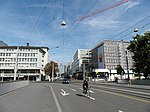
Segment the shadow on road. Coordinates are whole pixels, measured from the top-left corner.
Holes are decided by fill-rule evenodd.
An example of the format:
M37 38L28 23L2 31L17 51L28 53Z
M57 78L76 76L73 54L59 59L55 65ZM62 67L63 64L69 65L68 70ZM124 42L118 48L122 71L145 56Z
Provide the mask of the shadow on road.
M85 95L81 94L76 94L76 95L81 97L85 97Z

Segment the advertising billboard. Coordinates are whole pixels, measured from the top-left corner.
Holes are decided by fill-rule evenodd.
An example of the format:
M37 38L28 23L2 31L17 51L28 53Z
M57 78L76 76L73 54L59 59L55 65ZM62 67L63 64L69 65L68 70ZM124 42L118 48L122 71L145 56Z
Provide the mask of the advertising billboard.
M102 46L98 48L98 67L101 69L105 68L104 67L104 46Z

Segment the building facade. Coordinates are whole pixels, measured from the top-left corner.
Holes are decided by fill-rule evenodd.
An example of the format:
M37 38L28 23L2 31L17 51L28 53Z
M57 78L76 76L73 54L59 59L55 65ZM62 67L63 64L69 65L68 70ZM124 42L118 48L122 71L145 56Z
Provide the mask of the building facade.
M73 76L77 78L79 74L80 72L82 76L83 74L83 63L89 62L89 58L87 57L90 57L90 50L88 49L78 49L74 55L72 65L72 70L71 68L72 74Z
M1 81L3 77L3 80L12 80L16 78L16 79L20 78L18 79L28 80L26 79L35 80L41 80L42 77L45 76L44 72L44 68L47 63L49 58L48 55L48 47L42 47L24 46L0 46L0 71Z
M128 47L130 43L126 41L117 41L109 40L105 40L102 42L94 48L91 51L91 57L92 55L91 63L92 63L94 68L97 69L102 69L115 70L117 66L117 65L121 65L124 70L127 70L127 62L126 57L128 60L128 68L131 69L133 65L132 55L133 55L132 53L127 50L127 46Z

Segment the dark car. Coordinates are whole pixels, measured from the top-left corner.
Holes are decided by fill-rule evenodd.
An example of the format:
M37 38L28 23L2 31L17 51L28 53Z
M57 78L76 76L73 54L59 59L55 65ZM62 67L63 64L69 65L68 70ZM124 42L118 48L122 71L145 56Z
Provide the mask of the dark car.
M69 80L67 79L63 79L62 82L64 84L69 84Z

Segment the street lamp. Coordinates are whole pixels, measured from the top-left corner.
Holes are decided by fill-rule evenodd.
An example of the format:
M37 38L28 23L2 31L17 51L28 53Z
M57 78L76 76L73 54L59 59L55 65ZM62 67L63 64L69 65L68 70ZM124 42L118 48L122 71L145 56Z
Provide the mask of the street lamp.
M134 32L138 32L138 28L136 28L135 27Z
M61 23L62 26L65 26L66 24L67 23L63 20Z

